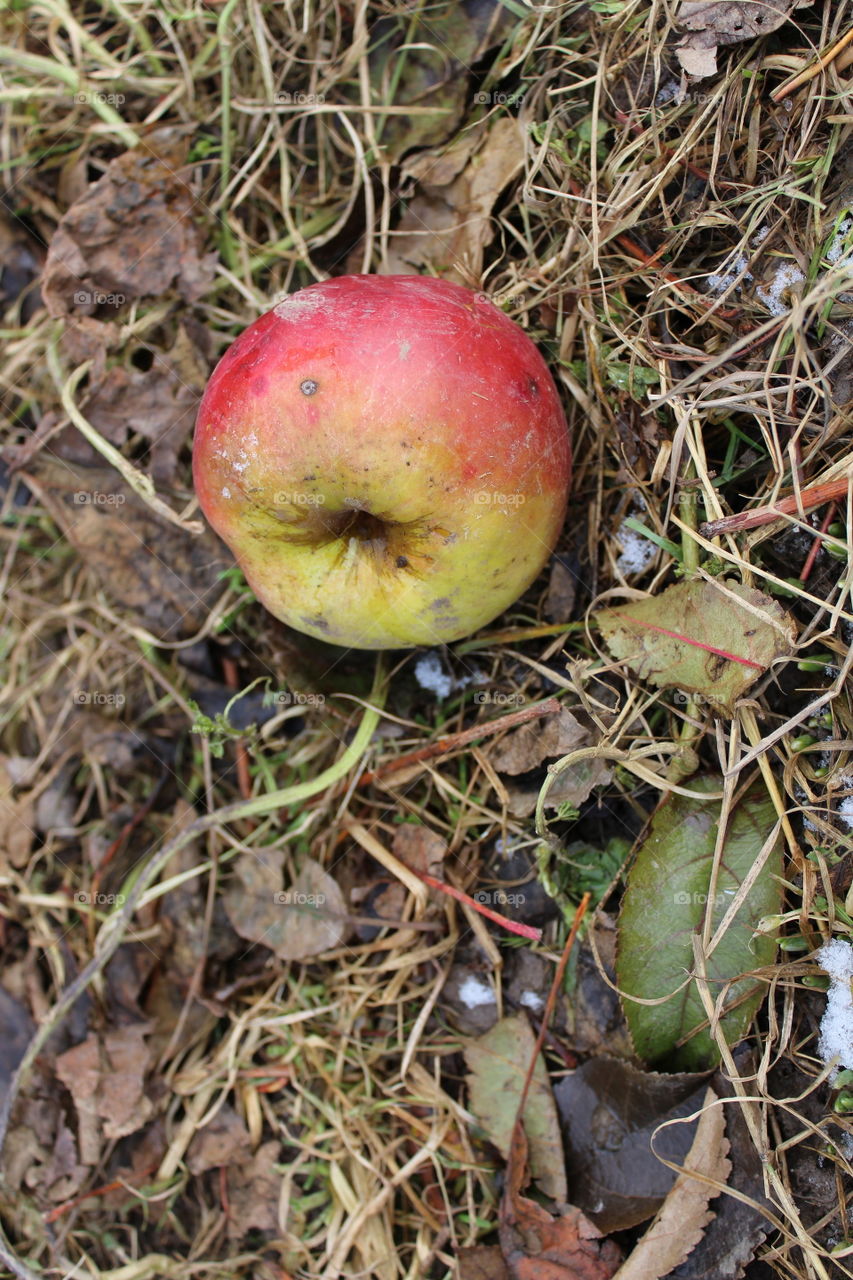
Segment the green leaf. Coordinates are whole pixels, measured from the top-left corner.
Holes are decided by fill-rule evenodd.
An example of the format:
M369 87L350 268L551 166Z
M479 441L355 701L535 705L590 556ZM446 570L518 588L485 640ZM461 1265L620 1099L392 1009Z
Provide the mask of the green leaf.
M731 814L713 893L709 899L720 808L719 800L698 801L674 794L662 803L652 821L649 834L630 870L620 918L617 980L635 1049L646 1062L686 1070L700 1070L717 1064L720 1054L709 1029L695 1030L708 1020L698 986L690 976L694 970L693 936L702 931L706 912L711 911L711 939L777 822L774 806L760 785L745 796ZM782 841L780 831L745 899L707 960L707 976L713 1002L728 982L722 1026L730 1046L742 1039L766 992L766 983L743 975L774 962L776 943L772 937L754 932L761 918L781 910ZM694 791L719 791L723 781L707 775L690 781ZM639 1004L629 997L653 1000L672 995L662 1004Z
M594 616L611 654L625 661L642 678L659 687L676 687L721 715L731 714L735 701L780 655L789 653L795 639L794 623L777 602L757 591L732 580L718 582L695 579L671 586L657 596L632 600L626 605L598 610Z

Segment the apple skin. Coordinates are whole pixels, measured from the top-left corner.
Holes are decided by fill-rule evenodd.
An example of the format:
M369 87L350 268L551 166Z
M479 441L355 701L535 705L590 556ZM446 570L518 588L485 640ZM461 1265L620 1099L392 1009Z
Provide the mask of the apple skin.
M352 275L314 284L288 297L246 329L220 360L201 400L194 439L193 466L196 495L209 522L234 553L254 593L271 613L299 631L338 645L365 650L443 644L469 635L504 611L533 582L552 550L564 520L571 473L570 436L556 388L542 357L526 334L482 295L450 282L415 276Z

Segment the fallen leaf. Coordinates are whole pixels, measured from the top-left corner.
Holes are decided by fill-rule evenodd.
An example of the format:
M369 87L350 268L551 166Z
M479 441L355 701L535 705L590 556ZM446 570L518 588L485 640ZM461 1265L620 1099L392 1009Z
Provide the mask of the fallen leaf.
M261 1145L249 1161L231 1166L228 1171L228 1182L230 1209L228 1216L228 1234L230 1239L239 1240L252 1230L275 1232L279 1231L278 1212L283 1175L275 1167L282 1154L281 1142L272 1140Z
M707 1079L693 1074L667 1075L647 1072L623 1060L606 1055L590 1059L555 1085L554 1093L563 1132L570 1196L602 1231L611 1232L635 1226L656 1214L677 1177L657 1156L655 1151L675 1163L683 1163L693 1140L697 1122L664 1127L651 1146L652 1134L662 1122L690 1115L699 1110Z
M546 760L561 757L592 743L592 735L567 708L562 708L558 715L523 725L507 734L490 755L490 762L498 773L516 776L541 767ZM546 808L556 809L565 803L579 808L596 786L605 785L612 778L612 769L601 759L594 757L578 761L560 774L550 788L546 801ZM527 817L535 811L541 781L532 784L507 787L510 811L517 817Z
M718 46L725 46L769 34L777 29L787 21L794 9L809 4L812 0L683 0L677 15L677 25L693 33L682 41L675 50L684 71L693 78L703 78L716 72L716 53Z
M0 866L5 862L15 868L21 868L27 864L35 835L35 813L34 806L26 791L14 796L14 782L7 768L7 757L0 755Z
M190 138L170 126L140 138L140 146L113 159L100 179L86 190L62 217L51 240L42 280L42 291L49 314L59 318L114 315L130 300L154 296L161 298L173 289L188 302L202 297L213 282L215 255L199 256L199 237L190 217L197 200L184 175Z
M627 663L638 676L661 688L677 687L685 696L693 695L717 714L732 715L734 703L767 669L777 657L791 652L796 634L792 619L775 600L737 582L696 579L675 584L658 596L639 599L617 607L598 610L594 616L610 652Z
M392 850L396 857L412 870L430 875L434 878L444 879L444 860L448 850L448 845L445 839L424 825L407 822L399 826L395 832L392 844Z
M230 885L224 895L225 910L236 932L242 937L266 946L282 959L297 960L322 953L340 944L346 933L344 900L337 883L315 860L306 859L290 888L283 889L282 878L285 852L283 848L267 847L240 858L233 864L237 882Z
M420 272L423 268L465 284L481 276L484 250L492 242L496 228L491 212L504 190L522 172L525 155L525 130L519 121L511 116L499 117L479 132L468 130L442 151L420 153L404 166L405 176L417 182L417 193L410 201L390 244L389 271L393 273Z
M511 1280L506 1269L499 1246L470 1246L460 1248L456 1255L458 1275L456 1280Z
M33 459L25 475L26 481L111 600L133 613L134 619L159 638L175 640L195 633L208 619L210 608L225 591L219 575L234 563L208 528L196 536L165 522L140 499L111 467L76 467L42 453Z
M715 1215L707 1205L721 1193L709 1182L725 1183L732 1168L728 1156L729 1144L725 1137L725 1119L722 1106L714 1106L714 1091L708 1087L692 1145L683 1163L684 1171L678 1175L655 1219L616 1274L614 1280L659 1280L684 1261L704 1235L705 1228Z
M648 1063L666 1062L689 1070L715 1066L719 1059L718 1047L705 1023L708 1015L692 973L695 966L692 940L710 912L713 935L747 876L755 872L758 855L777 825L777 837L741 905L707 959L705 966L713 1000L726 990L720 1023L731 1046L743 1038L768 989L766 983L746 975L774 962L777 941L769 934L755 932L761 918L780 911L783 888L782 840L773 803L760 785L743 796L730 815L714 886L711 882L720 811L720 799L699 800L672 793L657 809L647 836L628 872L619 923L617 981L637 1054ZM723 779L702 775L691 780L692 791L719 793ZM637 1000L656 1000L662 1003L642 1004Z
M558 623L567 622L571 616L577 594L577 577L568 566L555 558L551 564L549 584L544 607L545 616L549 621Z
M464 1056L470 1073L466 1078L469 1094L469 1104L491 1141L505 1158L509 1156L514 1126L527 1072L536 1047L536 1038L526 1018L515 1016L502 1019L485 1034L464 1046ZM568 1196L559 1121L544 1060L540 1053L536 1058L531 1084L522 1117L528 1146L531 1175L545 1194L555 1201L564 1202Z
M153 1112L153 1104L144 1092L145 1076L151 1060L151 1052L144 1039L151 1029L149 1023L134 1023L104 1033L101 1039L95 1033L58 1057L55 1064L56 1074L72 1095L78 1118L78 1137L81 1161L88 1166L97 1163L101 1155L102 1137L109 1140L132 1133L143 1126Z
M515 1280L611 1280L621 1261L621 1251L615 1242L603 1239L601 1232L579 1209L569 1205L561 1216L553 1217L537 1203L523 1196L521 1190L527 1180L527 1147L523 1125L515 1123L507 1171L507 1183L500 1209L499 1236L504 1258Z
M223 1104L209 1123L195 1133L187 1151L186 1164L192 1174L198 1175L211 1168L235 1165L250 1158L250 1135L242 1119L230 1105Z

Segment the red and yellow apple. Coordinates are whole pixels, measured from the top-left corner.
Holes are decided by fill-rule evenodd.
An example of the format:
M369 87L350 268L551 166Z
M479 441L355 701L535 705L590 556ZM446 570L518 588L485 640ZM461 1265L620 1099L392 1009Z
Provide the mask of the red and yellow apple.
M200 403L192 462L196 492L208 520L234 553L257 597L272 614L302 632L342 646L370 649L442 644L471 634L510 606L537 576L552 550L564 519L571 468L570 440L559 397L543 358L525 333L483 296L449 282L414 276L355 275L332 279L294 293L247 328L218 363Z

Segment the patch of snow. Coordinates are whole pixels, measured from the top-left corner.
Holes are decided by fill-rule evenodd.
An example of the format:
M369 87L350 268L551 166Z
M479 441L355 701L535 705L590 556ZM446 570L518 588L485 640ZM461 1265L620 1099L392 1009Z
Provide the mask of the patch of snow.
M846 261L841 264L842 255L846 247L845 240L853 224L853 220L846 218L839 224L834 238L827 250L825 256L827 261L833 264L845 265Z
M721 267L719 272L709 274L706 278L707 289L714 294L721 294L733 286L753 279L752 273L748 271L748 260L745 255L741 254L729 260Z
M853 978L853 946L840 939L835 939L826 944L815 953L815 958L821 967L830 977L826 1008L821 1019L818 1052L825 1064L837 1059L834 1075L839 1068L853 1068L853 990L850 983Z
M801 270L794 262L782 262L778 266L774 277L768 285L759 285L756 290L756 295L764 304L772 315L780 316L786 314L791 307L782 300L782 294L796 284L802 282L805 278Z
M468 975L459 986L459 999L464 1006L469 1009L496 1004L496 997L494 992L488 984L479 978Z
M420 686L433 693L439 698L447 698L453 689L453 678L444 671L438 654L433 651L428 653L418 660L415 667L415 676Z
M617 559L616 564L617 569L624 574L638 573L645 569L652 561L657 553L658 549L655 544L628 526L624 521L617 535L617 539L623 550Z
M537 993L533 991L523 991L520 997L519 1003L535 1012L541 1012L545 1003L542 997Z
M751 242L754 248L764 242L770 230L769 225L765 224L757 230Z
M659 106L665 105L678 97L680 88L679 81L672 77L662 85L655 98L654 105Z
M838 810L838 816L845 824L848 830L853 829L853 796L848 796L841 801Z

